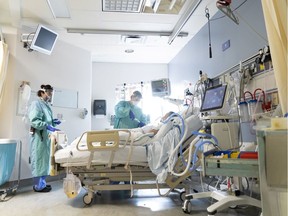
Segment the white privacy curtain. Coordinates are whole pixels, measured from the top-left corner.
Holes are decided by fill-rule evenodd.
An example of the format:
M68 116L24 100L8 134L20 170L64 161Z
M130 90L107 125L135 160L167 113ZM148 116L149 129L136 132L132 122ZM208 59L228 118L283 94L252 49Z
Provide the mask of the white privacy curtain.
M274 70L275 77L278 90L279 98L282 110L284 114L288 112L287 103L287 97L288 93L287 88L287 78L288 64L287 41L287 0L262 0L262 5L266 27L268 38L272 59Z
M1 28L0 31L0 40L1 38L0 45L0 107L1 105L4 92L5 83L7 71L8 59L9 53L8 49L8 45L4 43L3 35L1 33Z

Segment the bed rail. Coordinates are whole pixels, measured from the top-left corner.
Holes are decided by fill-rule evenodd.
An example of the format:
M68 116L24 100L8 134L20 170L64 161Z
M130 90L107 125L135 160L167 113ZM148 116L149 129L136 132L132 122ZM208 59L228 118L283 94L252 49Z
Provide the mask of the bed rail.
M111 167L113 162L115 153L119 148L123 148L127 145L129 141L131 136L131 132L128 130L106 130L102 131L88 131L83 133L80 138L76 146L77 150L80 151L90 151L90 154L87 165L88 170L91 166L92 160L93 160L94 152L99 151L109 151L111 152L108 167ZM125 132L126 132L130 135L126 138L124 145L119 146L120 138L119 133L120 131ZM86 134L86 144L88 144L84 147L80 145L81 141ZM132 143L130 143L131 147L132 149Z

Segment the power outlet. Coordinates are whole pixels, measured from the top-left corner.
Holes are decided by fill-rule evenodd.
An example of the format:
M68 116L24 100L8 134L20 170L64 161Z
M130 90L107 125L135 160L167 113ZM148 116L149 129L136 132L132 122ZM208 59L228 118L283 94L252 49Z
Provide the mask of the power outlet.
M228 40L222 44L222 50L223 52L229 48L230 46L230 40Z

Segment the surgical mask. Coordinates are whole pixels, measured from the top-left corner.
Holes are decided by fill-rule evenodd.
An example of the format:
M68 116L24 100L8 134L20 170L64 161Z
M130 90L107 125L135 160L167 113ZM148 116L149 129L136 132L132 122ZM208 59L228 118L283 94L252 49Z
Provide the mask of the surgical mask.
M132 103L135 107L136 106L139 104L139 101L132 101Z

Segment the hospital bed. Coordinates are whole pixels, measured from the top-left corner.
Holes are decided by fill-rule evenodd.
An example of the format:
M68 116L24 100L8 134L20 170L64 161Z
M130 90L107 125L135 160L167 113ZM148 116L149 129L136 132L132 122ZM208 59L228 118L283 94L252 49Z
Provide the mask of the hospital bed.
M177 120L177 116L161 127L158 133L152 138L150 133L135 137L132 130L118 130L90 131L84 132L81 136L66 147L56 151L57 142L59 134L55 134L51 136L51 175L56 175L62 172L71 173L78 177L82 185L87 191L83 198L83 202L88 205L92 203L94 195L97 191L112 190L131 190L132 194L134 189L152 189L157 188L160 194L160 188L169 188L168 193L175 189L185 189L185 192L182 191L181 195L185 194L189 189L191 183L186 184L186 180L191 174L190 170L180 176L174 176L169 172L167 164L171 153L175 147L181 144L183 151L181 158L179 154L174 155L173 164L173 168L175 172L181 172L186 169L182 161L188 159L188 148L194 138L190 135L189 131L198 130L202 127L202 122L197 115L192 115L181 121ZM69 197L75 197L78 193L74 187L65 194ZM127 184L119 184L119 182L124 182Z

